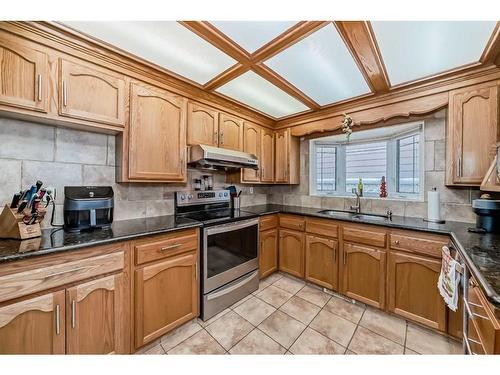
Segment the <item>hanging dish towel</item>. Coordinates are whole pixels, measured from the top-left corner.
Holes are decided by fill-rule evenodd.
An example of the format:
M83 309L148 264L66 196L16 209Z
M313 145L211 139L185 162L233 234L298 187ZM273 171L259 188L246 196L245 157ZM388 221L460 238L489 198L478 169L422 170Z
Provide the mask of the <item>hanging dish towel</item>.
M448 306L452 311L457 311L459 288L460 274L457 270L457 266L460 267L460 264L451 256L449 248L447 246L443 246L442 251L442 265L440 274L437 285L441 295Z

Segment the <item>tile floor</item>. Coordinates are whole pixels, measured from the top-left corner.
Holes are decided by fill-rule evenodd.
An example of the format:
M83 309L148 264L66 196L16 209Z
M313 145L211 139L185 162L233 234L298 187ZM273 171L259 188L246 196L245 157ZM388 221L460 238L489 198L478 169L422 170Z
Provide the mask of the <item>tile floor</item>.
M462 354L461 343L444 337L434 332L359 303L353 304L343 299L324 292L320 288L307 284L302 281L280 273L275 273L260 282L260 289L204 323L198 319L190 321L140 350L137 354Z

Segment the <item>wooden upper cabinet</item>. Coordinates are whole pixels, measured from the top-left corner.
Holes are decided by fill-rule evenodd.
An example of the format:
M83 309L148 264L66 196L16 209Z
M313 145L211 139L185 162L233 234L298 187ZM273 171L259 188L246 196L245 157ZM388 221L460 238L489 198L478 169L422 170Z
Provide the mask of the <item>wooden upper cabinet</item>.
M283 129L285 130L280 130L275 133L275 166L274 173L275 177L274 180L276 183L297 184L300 182L300 147L299 138L291 136L290 129Z
M219 114L219 147L239 151L243 151L243 121L236 117L223 113Z
M118 126L122 127L125 126L126 117L125 106L126 85L124 77L103 68L97 66L78 63L62 59L60 59L59 70L59 114L63 116Z
M65 330L64 326L65 316L65 296L64 291L59 291L52 293L33 297L29 299L0 307L0 354L65 354Z
M342 270L342 293L347 296L372 306L383 309L385 305L386 254L383 250L368 246L344 242L343 247Z
M260 158L261 150L261 128L254 124L247 122L244 123L243 144L243 151L255 155L259 159L259 163L261 162ZM259 165L260 169L259 170L249 169L242 169L242 182L260 182L260 177L261 165Z
M126 331L128 327L124 325L127 308L124 296L127 290L124 281L124 275L123 273L102 278L78 285L67 290L66 322L67 354L102 354L127 353Z
M30 48L26 43L20 44L12 36L0 31L0 103L11 106L43 112L47 112L48 102L48 87L49 83L48 74L48 62L46 53Z
M196 251L173 257L135 270L135 347L137 348L161 336L176 327L198 316L199 308L198 268L197 264L198 258Z
M186 114L187 106L186 99L164 90L143 85L132 83L131 89L129 137L129 179L146 180L167 182L172 181L186 181Z
M304 276L304 233L290 230L279 229L279 269L292 275L303 278Z
M393 312L406 318L442 331L446 331L446 307L437 287L436 288L441 268L441 260L423 257L411 254L407 254L399 252L389 253L389 265L388 269L389 275L389 294L388 301L389 311Z
M311 282L332 290L337 290L338 286L338 245L337 241L332 239L318 236L306 235L305 256L305 279Z
M260 242L259 265L259 272L260 278L263 278L278 270L278 229L272 229L264 231L260 232Z
M259 162L260 164L260 181L264 183L274 183L274 171L275 149L274 132L270 130L263 128L261 131L261 149Z
M187 140L187 145L196 145L201 144L213 146L218 146L218 131L219 125L218 120L219 116L219 112L209 107L195 103L189 101L188 106Z
M447 176L446 181L447 185L479 186L485 175L495 155L495 144L498 139L498 86L494 83L486 83L449 92L448 124L447 131Z

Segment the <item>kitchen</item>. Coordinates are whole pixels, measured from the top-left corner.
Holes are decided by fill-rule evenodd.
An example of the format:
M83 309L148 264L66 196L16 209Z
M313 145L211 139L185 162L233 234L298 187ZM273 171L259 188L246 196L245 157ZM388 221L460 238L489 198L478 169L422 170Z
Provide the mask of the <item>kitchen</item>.
M0 354L453 354L500 354L500 213L499 144L500 23L496 21L18 21L0 21L0 175L2 179L0 225Z

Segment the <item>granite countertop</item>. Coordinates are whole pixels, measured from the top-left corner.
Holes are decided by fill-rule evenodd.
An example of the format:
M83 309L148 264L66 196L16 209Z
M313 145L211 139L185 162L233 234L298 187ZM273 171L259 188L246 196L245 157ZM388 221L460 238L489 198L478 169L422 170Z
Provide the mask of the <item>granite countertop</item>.
M500 309L500 234L481 234L468 232L467 228L475 226L470 223L448 221L443 224L426 222L421 219L397 216L393 216L391 221L365 218L357 219L340 214L336 216L317 213L322 209L296 206L287 206L272 204L244 207L243 210L262 215L277 213L288 213L321 218L326 218L357 223L377 225L388 227L413 230L433 233L450 235L455 245L465 261L468 267L483 289L488 300Z
M64 251L74 250L92 246L102 245L120 241L128 240L145 236L164 233L181 229L197 227L201 226L200 222L184 218L176 219L174 215L164 216L119 221L115 221L110 228L78 233L69 233L59 228L42 229L42 237L21 241L17 240L8 240L0 239L0 263L12 261Z

